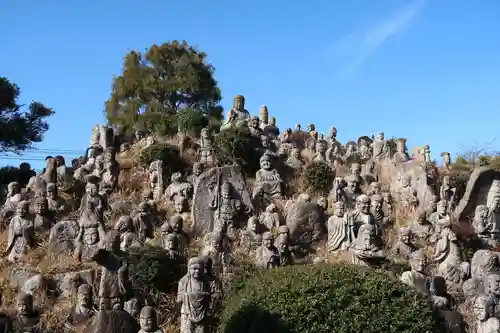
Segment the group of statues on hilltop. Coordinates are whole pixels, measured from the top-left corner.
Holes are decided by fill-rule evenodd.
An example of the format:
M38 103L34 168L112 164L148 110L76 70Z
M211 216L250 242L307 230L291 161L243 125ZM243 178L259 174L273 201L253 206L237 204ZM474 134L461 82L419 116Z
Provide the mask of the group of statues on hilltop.
M153 161L149 167L145 189L128 214L118 213L115 193L121 190L118 154L126 152L130 145L110 127L95 125L86 155L70 167L65 166L64 159L47 157L45 169L25 183L15 182L9 184L5 202L1 209L2 220L7 226L7 248L5 257L14 267L25 260L43 238L47 242L50 256L73 256L83 269L71 273L71 283L58 285L60 292L72 297L74 304L67 314L66 323L71 327L88 324L91 332L160 332L155 305L132 287L127 251L149 245L161 247L175 265L188 268L178 283L177 299L181 333L204 332L223 299L222 281L231 276L238 259L235 249L240 248L258 268L273 269L288 265L323 262L339 257L358 265L376 267L390 260L407 262L411 268L398 278L428 296L454 329L460 326L460 318L448 290L460 291L475 310L477 333L500 332L500 317L496 308L500 291L500 265L498 253L490 250L498 245L500 189L500 173L480 167L472 173L466 191L462 193L450 183L453 170L449 153L442 153L443 161L436 184L430 185L429 171L432 167L429 146L419 147L409 158L405 139L397 139L394 152L382 133L340 144L335 127L326 139L310 124L304 132L300 126L280 132L273 117L269 118L267 107L261 107L258 117L252 117L245 109L243 96L237 95L220 130L247 126L251 134L260 139L260 168L252 179L250 190L239 165L219 165L213 152L211 128L202 129L197 158L190 172L165 174L167 161ZM288 169L299 172L316 163L328 164L335 176L329 193L315 196L305 193L290 193ZM18 313L8 318L16 332L38 331L42 309L34 309L33 297L43 286L34 279L19 288ZM471 225L477 244L471 261L464 257L464 247L454 225L454 220ZM76 207L60 195L59 190L68 180L83 182L86 191ZM145 148L161 140L152 134L138 132L132 144ZM397 242L390 242L392 229L401 223L401 215L407 215L411 223L399 229ZM202 240L202 247L197 256L188 258L188 250L194 238ZM98 282L93 274L86 274L90 262L99 266ZM164 218L158 207L167 203L173 211ZM433 247L434 253L428 259L425 247ZM431 273L428 263L436 267Z

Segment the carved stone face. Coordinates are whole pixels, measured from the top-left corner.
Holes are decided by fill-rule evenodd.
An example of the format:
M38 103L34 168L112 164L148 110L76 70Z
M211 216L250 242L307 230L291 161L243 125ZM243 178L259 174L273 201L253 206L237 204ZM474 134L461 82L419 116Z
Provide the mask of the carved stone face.
M106 150L104 155L104 159L107 161L115 160L114 159L114 153L110 150Z
M24 218L25 217L28 215L29 208L27 204L18 204L17 209L17 215Z
M86 292L82 292L77 294L77 305L80 307L85 308L87 309L91 307L91 301L92 301L90 293Z
M358 208L362 213L367 214L370 212L370 200L359 200L357 204L358 206Z
M410 262L411 267L413 271L419 272L421 273L424 271L425 267L425 262L423 258L412 258L412 260Z
M411 240L411 235L408 233L404 233L400 234L400 241L405 244L410 244Z
M244 108L244 100L240 97L238 97L234 99L233 104L233 108L235 108L237 110L243 110Z
M271 238L267 238L263 239L263 245L267 248L271 248L273 245L273 239Z
M262 137L261 142L261 146L264 148L268 148L270 144L270 142L268 141L270 141L268 137Z
M36 202L35 209L35 213L39 215L43 215L46 212L47 208L47 204L45 200L39 200Z
M380 192L380 184L376 182L374 182L369 185L372 195L373 194L379 194Z
M202 273L202 266L198 263L194 263L189 266L189 271L190 277L191 277L197 280L201 279Z
M491 200L490 206L489 209L494 212L498 211L500 207L500 196L496 195Z
M357 163L353 163L351 167L351 171L353 175L359 176L361 173L361 165Z
M256 232L257 230L257 222L255 218L249 218L247 224L247 229L250 231Z
M174 205L176 213L180 214L181 213L184 211L184 202L183 202L179 200L177 200Z
M257 129L259 126L259 119L257 118L252 118L250 122L250 127L254 129Z
M377 133L376 139L379 140L384 140L384 133Z
M154 318L150 315L142 315L142 313L139 320L141 329L146 332L152 332L154 329Z
M368 245L373 243L374 238L374 234L371 229L365 229L362 234L361 237L363 244L367 244Z
M171 180L172 184L179 184L181 182L182 176L180 173L177 172L175 173L171 176Z
M195 163L193 166L193 174L196 176L200 176L203 171L203 167L201 163Z
M10 183L8 186L9 195L11 195L11 196L19 193L20 191L20 187L18 183L12 182L14 183Z
M89 245L93 245L97 243L99 238L97 229L95 228L86 228L85 231L83 239L84 244Z
M326 198L322 197L320 197L317 202L318 207L320 207L322 209L327 210L328 208L328 203Z
M295 148L291 150L291 156L294 158L299 159L300 155L300 153L298 149Z
M447 214L446 213L446 204L440 202L440 203L437 204L437 212L441 215Z
M491 274L486 277L489 294L490 293L496 296L500 296L500 275L496 274Z
M269 159L262 159L260 162L260 167L265 170L271 170L271 161L270 163Z
M17 303L17 309L19 314L23 316L26 316L30 315L33 311L33 304L27 300L23 299L19 299Z
M344 209L345 211L344 205L338 204L336 204L335 207L335 215L338 217L343 217L344 215Z
M47 190L47 197L52 199L56 199L57 197L57 188L53 187L48 187Z
M372 211L377 212L381 211L382 207L382 205L381 201L377 200L372 200L370 204L371 208Z
M443 163L445 164L449 164L451 163L451 159L450 154L446 153L447 154L443 154L442 159L443 159Z
M96 184L91 183L87 183L86 188L86 192L89 196L94 197L98 194L98 188Z
M357 182L354 180L348 180L347 183L347 187L346 185L347 190L351 192L355 192L357 186Z
M111 309L116 310L121 310L123 309L123 305L120 298L119 297L115 297L110 299L111 305Z
M182 230L182 224L180 219L174 219L172 222L171 226L173 231L178 232Z
M316 151L321 154L325 153L325 147L322 143L318 142L316 146Z

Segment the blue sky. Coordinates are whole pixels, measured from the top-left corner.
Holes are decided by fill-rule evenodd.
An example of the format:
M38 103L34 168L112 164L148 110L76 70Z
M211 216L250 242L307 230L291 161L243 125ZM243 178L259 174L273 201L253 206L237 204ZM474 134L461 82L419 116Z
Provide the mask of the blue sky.
M381 131L388 137L407 137L409 146L430 144L433 156L438 158L440 151L449 151L455 155L466 147L489 144L489 148L500 150L499 99L500 83L500 44L497 39L500 28L500 2L493 0L474 1L440 0L408 0L296 1L170 1L88 0L84 2L3 0L0 4L0 75L7 77L22 87L21 103L39 100L56 111L39 152L26 152L25 157L38 158L65 150L69 159L88 146L92 125L103 122L103 103L108 98L113 76L120 73L122 58L128 50L144 50L152 44L175 39L184 39L208 54L208 59L216 68L216 77L222 90L224 109L230 107L232 96L239 93L245 95L249 112L257 115L260 104L266 104L281 128L314 123L326 135L330 126L337 126L339 139L344 142ZM16 164L20 161L0 156L0 165ZM44 162L31 160L33 167L40 167Z

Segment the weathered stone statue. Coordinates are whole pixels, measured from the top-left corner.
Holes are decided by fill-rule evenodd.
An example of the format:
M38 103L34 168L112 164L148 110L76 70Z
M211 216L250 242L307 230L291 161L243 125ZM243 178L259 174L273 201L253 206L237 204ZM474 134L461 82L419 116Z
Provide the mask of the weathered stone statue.
M147 202L141 202L138 206L137 212L132 221L133 225L131 231L135 233L139 238L140 241L143 242L149 239L154 239L154 227L156 219L152 212L151 205Z
M377 230L377 235L381 235L384 225L388 222L388 218L384 216L383 205L383 198L380 194L375 194L370 197L370 211L374 218L374 225L376 226Z
M346 205L348 209L351 209L355 207L355 202L356 204L357 199L362 193L360 186L359 178L354 175L348 175L345 179L346 185L344 189L343 190L347 199L346 201Z
M263 129L264 135L268 136L273 141L278 139L280 134L280 130L279 129L276 125L276 119L275 117L271 117L268 125Z
M399 164L407 162L409 159L406 143L407 139L405 138L399 138L396 142L396 151L393 156L392 158L394 163Z
M292 148L290 152L290 154L285 163L288 167L293 168L291 169L299 170L303 167L304 163L301 161L300 156L300 150L297 148Z
M384 252L377 243L376 238L376 230L374 226L370 224L363 224L359 229L358 235L354 242L350 246L349 250L351 257L351 263L356 264L367 266L372 266L376 265L385 259L386 257Z
M274 239L273 235L269 232L265 232L262 237L262 245L257 248L255 254L255 265L259 267L268 268L276 268L280 266L280 255L278 250L274 244Z
M187 233L183 230L184 222L181 216L179 215L176 215L172 216L169 223L170 229L169 233L173 234L177 239L178 240L178 244L179 252L183 254L186 252L188 244L189 244L189 237Z
M113 305L118 304L122 305L130 291L130 287L128 265L125 255L120 249L120 234L114 230L110 230L106 236L106 249L100 251L94 256L94 260L100 265L101 273L99 288L99 302L104 309L113 309Z
M116 155L115 151L113 147L109 147L104 150L103 166L102 181L103 186L109 187L114 190L118 184L118 179L120 171L120 167L116 159Z
M477 297L474 303L474 312L476 319L476 333L496 333L500 332L500 274L489 274L485 279L485 292Z
M412 239L413 234L411 228L404 227L399 229L399 239L394 248L395 255L396 255L401 259L407 261L409 260L413 252L417 251L417 247L413 244Z
M258 195L262 195L267 197L270 199L277 199L281 198L282 194L282 180L277 170L273 168L270 157L267 155L261 156L260 163L261 169L257 172L255 178L254 193L253 198L257 197Z
M484 246L496 246L497 242L497 237L499 232L496 228L496 226L490 218L489 210L486 205L478 205L475 210L475 214L473 220L472 225L476 234L481 241Z
M214 194L212 199L210 203L209 202L209 207L214 210L214 229L227 230L232 233L234 228L237 227L238 219L240 215L242 207L241 206L241 201L237 199L233 196L233 189L231 183L225 181L220 188L220 194ZM218 223L222 223L222 225L218 225Z
M124 302L124 310L130 314L133 318L137 318L140 313L141 309L141 304L138 299L139 298L134 297Z
M182 182L182 174L178 172L172 174L171 179L171 183L165 191L165 195L169 200L174 201L176 196L181 196L187 198L189 198L193 192L193 188L191 184L187 182Z
M349 199L346 194L344 190L346 188L347 184L343 177L336 177L334 181L333 186L329 194L329 199L334 203L340 201L342 201L345 205L349 204Z
M131 217L127 215L124 215L119 218L114 227L114 230L118 231L120 235L120 248L122 251L126 251L130 248L135 247L141 247L142 243L138 235L135 233L133 221Z
M423 210L418 210L411 226L412 234L416 236L417 238L426 239L432 235L433 233L433 227L431 223L427 220L427 215L425 211Z
M159 326L158 327L156 310L151 306L146 306L141 309L139 321L141 329L138 333L163 333L163 331Z
M8 233L7 248L5 254L8 255L8 260L14 262L23 257L28 249L34 247L34 225L32 220L29 216L29 203L26 201L21 201L17 206L16 214L11 220L9 224Z
M187 177L187 182L191 184L193 188L196 188L197 183L199 176L203 173L204 169L204 167L203 163L199 162L195 162L193 165L192 170L192 174Z
M261 105L259 109L259 115L257 118L259 121L259 125L262 130L269 125L269 116L268 109L266 105Z
M315 153L313 156L312 161L315 163L326 163L327 159L326 154L326 146L321 141L317 141L315 149L316 147Z
M256 137L260 138L263 134L262 128L259 126L261 125L260 122L259 117L256 116L252 116L248 124L250 132L254 137Z
M401 203L405 206L411 208L416 208L418 205L418 200L415 189L412 187L411 182L411 177L408 175L404 174L401 178L401 187L399 191Z
M250 119L250 115L248 111L244 108L245 106L245 98L241 95L236 95L233 99L233 104L232 108L228 110L227 115L225 122L221 126L221 131L232 127L239 127L246 126L249 119Z
M17 207L18 203L22 201L23 199L21 192L21 187L19 183L17 182L12 182L8 184L8 187L6 199L6 200L3 207L2 208L2 216L6 217L7 216L15 212Z
M444 175L442 179L442 183L440 187L440 200L445 200L448 204L448 211L452 212L455 206L455 200L456 188L450 186L450 178L448 175Z
M249 250L256 250L256 248L262 244L262 236L259 232L258 228L259 224L257 217L253 216L248 219L248 220L246 229L241 232L240 241L241 245L245 248Z
M353 235L351 231L353 227L351 224L352 220L350 217L349 213L345 211L345 205L343 201L338 201L334 203L334 215L329 218L327 224L327 246L329 253L338 250L346 250L353 240L352 237Z
M451 156L449 152L442 152L440 155L442 159L442 164L443 168L448 169L449 171L450 167L451 161Z
M51 215L48 209L48 200L42 197L35 199L35 209L34 226L35 230L40 231L45 230L49 230L55 222L54 218Z
M17 297L17 314L13 321L14 327L14 332L33 333L41 333L41 331L37 326L39 322L40 318L39 313L34 309L33 298L32 294L22 293Z
M278 227L278 235L276 240L275 245L278 250L280 258L280 266L285 266L292 265L294 261L294 252L296 247L291 244L290 235L290 231L287 225L283 225Z
M362 225L366 224L373 225L375 234L378 235L378 231L375 223L374 218L370 211L371 204L370 199L371 198L364 194L357 197L356 202L356 209L352 213L352 220L350 234L351 232L351 239L357 239L358 231Z
M50 213L53 217L56 217L66 212L67 209L66 202L63 198L59 196L58 191L57 185L54 183L48 183L46 188L48 209Z
M210 131L209 128L204 128L201 130L200 139L199 162L203 163L204 165L208 166L212 165L215 161L215 159L213 155L212 146L212 136Z
M231 259L229 251L228 240L226 236L219 230L218 230L208 235L210 236L207 243L201 251L200 258L205 258L209 257L211 259L212 263L213 272L216 277L219 278L226 272L230 264Z
M164 192L163 173L163 160L157 160L152 162L151 163L149 169L149 176L150 188L153 194L153 200L160 200Z
M426 264L425 255L423 250L418 250L411 253L409 257L409 262L411 267L411 271L406 271L402 273L400 280L404 283L414 288L419 292L424 294L428 294L428 284L429 280L425 272Z
M386 140L385 140L383 132L379 132L378 134L377 132L375 139L372 144L372 155L375 160L379 160L384 159L388 157L390 157L390 150Z
M465 281L462 286L464 295L469 301L480 295L485 293L484 282L485 277L491 274L500 274L500 261L497 253L489 250L484 250L480 249L475 252L470 262L471 268L471 278Z
M191 258L188 263L188 273L178 282L177 303L181 305L180 333L205 333L207 329L208 312L213 292L211 285L204 275L203 268L203 261L199 258Z
M260 214L259 219L260 223L269 231L271 231L274 229L278 228L280 224L280 217L278 213L277 212L277 208L275 204L271 203L266 207L265 211Z
M93 307L93 291L91 286L85 283L79 286L77 290L77 295L76 304L74 304L70 311L68 320L70 324L74 325L78 325L91 319L95 315L95 311Z

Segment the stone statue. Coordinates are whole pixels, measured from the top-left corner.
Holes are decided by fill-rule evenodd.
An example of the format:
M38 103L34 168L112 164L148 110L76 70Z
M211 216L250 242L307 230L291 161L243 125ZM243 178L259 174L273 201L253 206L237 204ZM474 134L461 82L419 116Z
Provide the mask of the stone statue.
M252 116L249 122L249 129L252 136L260 138L263 134L262 128L259 126L261 125L260 122L259 117L255 116L253 118Z
M164 192L163 173L163 160L157 160L152 162L151 163L149 169L149 178L150 188L153 194L153 200L160 200Z
M429 290L428 283L429 283L427 275L425 273L426 264L425 255L423 250L418 250L411 253L409 257L409 261L411 269L410 271L406 271L402 273L400 280L404 283L412 287L422 294L428 294Z
M57 185L54 183L48 183L46 188L48 209L50 213L53 217L56 217L66 212L67 209L66 202L63 198L59 196L58 191Z
M443 168L448 169L449 171L450 167L451 161L451 156L449 152L442 152L440 155L442 159L442 164Z
M34 247L34 226L33 222L29 216L29 203L26 201L21 201L17 206L16 214L10 221L8 229L8 233L7 248L5 254L8 255L8 260L12 262L16 261L24 256L27 250L28 249Z
M192 170L192 174L187 177L187 182L191 184L193 188L196 188L197 183L199 176L203 173L204 169L204 167L203 163L199 162L195 162L193 165Z
M37 326L40 320L39 313L34 309L33 298L31 294L24 293L20 293L17 299L17 315L13 321L14 327L14 332L33 333L41 333L41 331Z
M199 258L191 258L188 263L188 273L178 282L177 303L181 306L180 329L180 333L205 333L207 329L208 312L213 294L214 294L210 283L204 274L203 269L204 268L203 261Z
M2 216L5 217L15 212L18 204L20 202L24 199L21 193L21 187L19 183L17 182L12 182L8 184L8 186L6 200L3 207L2 208Z
M345 212L345 205L343 201L338 201L334 203L334 215L329 218L327 224L327 233L328 237L327 244L328 251L331 252L338 250L347 250L353 239L352 240L353 235L351 231L354 227L351 225L352 221L348 212Z
M258 246L262 245L262 236L259 232L259 227L258 229L259 223L257 217L253 216L248 219L248 220L246 229L241 232L240 240L240 244L245 248L249 250L256 250Z
M159 326L158 327L156 310L151 306L146 306L141 309L139 321L141 329L138 333L163 333L163 331Z
M262 237L262 245L257 248L255 254L255 265L259 267L266 268L276 268L280 266L280 255L278 250L274 244L274 239L273 235L269 232L265 232Z
M268 109L266 105L261 105L259 111L259 117L256 118L258 119L260 124L259 124L261 131L269 125L269 118Z
M484 246L496 246L499 231L496 229L496 225L491 222L488 206L484 205L478 205L475 210L474 218L472 224L474 230Z
M208 166L212 165L215 161L212 150L212 137L209 128L203 128L201 131L200 137L200 141L199 162L200 162L207 166Z
M464 296L469 300L473 299L477 296L482 294L485 292L484 285L484 278L490 274L500 274L500 262L499 257L496 252L480 249L475 252L470 262L471 268L471 278L465 281L462 286Z
M445 200L448 204L448 211L451 212L454 210L455 206L455 202L456 188L450 186L450 178L448 175L444 175L442 179L442 183L440 187L440 200Z
M431 223L427 220L427 215L425 211L423 210L418 210L415 215L415 217L411 226L412 234L421 239L426 239L432 235L433 233L433 227Z
M117 188L118 183L118 179L120 171L120 167L116 159L116 155L115 151L113 147L109 147L104 150L103 166L102 181L103 186L109 187L109 188L113 189Z
M263 129L264 135L268 136L271 140L278 140L280 134L280 130L279 129L276 125L276 119L275 117L271 117L268 125Z
M181 196L187 198L189 198L193 192L193 188L191 184L187 182L182 182L182 174L179 172L174 172L171 177L171 183L165 191L165 195L170 201L174 201L176 196Z
M291 168L296 170L300 170L304 165L300 158L300 150L297 148L292 148L290 154L285 163L287 166Z
M277 170L273 168L270 157L267 155L261 156L260 163L261 169L257 171L255 178L254 188L252 198L260 203L266 202L268 200L280 199L282 196L282 180L280 175Z
M415 189L411 186L411 177L408 175L404 174L401 178L401 187L399 191L400 195L400 199L403 205L410 208L416 208L418 205L418 200Z
M313 156L312 161L315 163L326 163L326 148L324 144L320 141L319 140L316 144L316 150L314 155Z
M399 229L399 239L394 248L394 253L401 259L405 261L409 260L413 252L417 251L417 247L413 244L412 239L413 234L411 228L404 227Z
M373 216L374 220L374 225L376 226L377 230L377 235L381 235L384 225L387 224L388 218L384 216L383 207L383 199L382 195L378 194L375 194L370 197L370 211Z
M379 132L378 134L377 132L375 139L372 144L372 155L375 160L379 160L384 159L388 157L390 157L390 150L387 142L384 137L384 133L383 132Z
M474 303L474 312L476 319L476 333L496 333L500 332L500 275L498 274L489 274L485 279L485 290L483 294L477 297Z
M219 229L206 236L209 236L206 244L201 251L200 258L205 258L209 257L211 259L212 263L213 272L216 277L219 278L226 272L229 266L231 260L229 252L228 239Z
M168 224L169 224L169 233L173 234L177 239L178 240L178 244L179 252L183 254L186 252L188 244L189 244L189 237L187 233L183 231L183 226L184 222L183 218L179 215L175 215L173 216L172 216Z
M392 158L394 163L399 164L407 162L409 159L408 152L406 144L407 139L405 138L399 138L396 142L396 151L393 156Z
M133 221L131 217L127 215L122 215L118 220L115 225L114 230L118 231L120 235L120 250L125 251L132 247L141 247L142 243L138 235L135 233Z
M372 158L372 152L370 147L373 142L374 141L370 138L366 136L362 136L358 138L357 145L357 149L359 156L362 161L366 161Z
M368 224L373 226L375 235L378 235L378 231L375 223L374 218L370 211L371 204L370 199L371 198L364 194L359 196L356 200L356 209L352 213L352 223L350 224L351 228L350 232L351 234L351 239L353 240L357 239L358 231L362 225Z
M85 283L79 286L77 290L77 295L76 304L73 305L70 311L69 318L69 323L76 326L91 319L95 315L95 311L93 307L93 291L91 286Z
M228 110L227 115L225 122L221 126L221 131L233 127L239 127L246 126L249 119L250 119L250 115L248 111L244 108L245 106L245 98L241 95L236 95L233 99L233 104L232 108Z
M296 248L296 247L291 245L290 235L290 231L287 225L283 225L278 227L278 235L275 244L275 246L278 250L280 258L280 266L285 266L292 265L294 261L294 257L293 254Z
M271 203L266 207L265 211L260 214L259 219L260 223L269 231L271 231L278 228L280 224L280 217L278 213L277 212L277 208L275 204Z
M343 205L348 205L349 203L349 199L346 194L344 190L347 186L347 184L343 177L336 177L334 181L333 186L329 194L329 198L333 203L341 201L345 204Z
M381 195L381 187L380 183L376 182L371 182L373 183L370 183L366 194L370 196L377 195Z
M138 237L141 242L154 238L154 228L156 220L155 216L153 215L151 205L147 202L141 202L138 206L137 212L132 221L132 228L130 231L134 232Z
M377 243L375 239L376 237L376 230L374 226L370 224L363 224L360 228L357 236L354 242L350 245L349 250L351 257L351 263L366 266L373 266L383 261L386 257L384 252Z
M55 222L54 218L51 215L48 209L48 200L42 197L35 199L35 209L34 226L35 230L40 231L45 230L49 230Z

